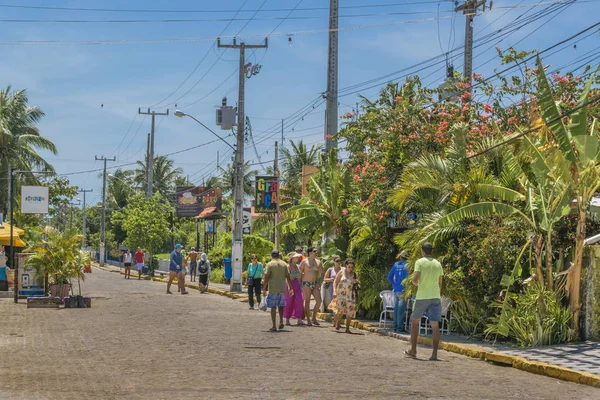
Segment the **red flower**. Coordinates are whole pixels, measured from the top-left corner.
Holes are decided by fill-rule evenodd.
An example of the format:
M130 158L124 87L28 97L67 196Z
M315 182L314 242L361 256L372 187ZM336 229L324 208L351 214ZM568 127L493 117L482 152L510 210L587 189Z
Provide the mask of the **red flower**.
M487 264L490 264L492 262L488 259L486 259Z
M353 178L354 181L358 181L360 179L359 175L354 175Z
M485 104L484 109L484 111L487 113L491 113L489 114L493 113L493 107L489 104Z
M327 139L331 139L333 136L331 134L327 134L326 137Z
M347 209L343 209L342 212L343 215L347 215L348 214L348 210Z

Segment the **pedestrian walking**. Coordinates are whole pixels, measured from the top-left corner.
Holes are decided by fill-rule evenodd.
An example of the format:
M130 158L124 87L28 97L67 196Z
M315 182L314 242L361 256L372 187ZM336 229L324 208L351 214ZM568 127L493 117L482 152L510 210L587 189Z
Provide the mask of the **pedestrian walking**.
M344 268L337 274L333 284L333 299L329 307L335 312L335 329L339 331L341 324L341 319L344 314L346 317L346 333L351 333L350 326L352 319L356 317L356 296L357 286L361 283L355 271L355 261L351 259L347 259L344 263Z
M327 269L325 274L322 293L323 303L323 308L324 312L329 312L329 306L333 298L333 283L337 275L342 269L341 264L341 258L337 255L333 257L334 266Z
M170 274L169 279L167 285L167 294L173 294L170 291L170 287L174 279L177 278L179 287L182 295L189 294L185 289L185 276L183 272L183 256L181 253L183 246L180 244L176 244L175 249L171 252L170 257L170 261L169 270Z
M308 247L308 257L303 260L300 265L301 279L301 283L305 304L305 315L307 319L307 325L311 326L314 325L318 326L321 324L315 319L322 303L320 290L324 274L323 267L321 261L316 259L318 250L316 247ZM311 320L310 303L311 295L315 298L315 306L312 313L312 322Z
M395 298L393 322L393 331L398 332L405 330L404 324L405 314L405 301L404 296L405 288L403 281L407 278L409 273L407 261L408 257L408 253L402 253L399 260L392 267L387 278L392 285Z
M190 281L194 282L196 278L197 268L197 263L198 255L200 255L196 252L194 247L191 247L190 251L188 254L189 261L189 265Z
M438 361L437 355L440 338L439 322L441 318L441 291L443 275L443 270L441 264L432 256L433 248L431 243L425 242L422 246L422 258L416 261L414 268L414 274L412 280L413 285L417 286L417 291L411 317L411 346L410 350L405 350L405 354L410 357L416 358L417 354L417 344L420 321L426 312L432 329L433 352L429 360Z
M251 254L251 262L248 266L247 284L248 290L248 294L249 306L250 310L254 310L254 295L256 296L256 300L259 305L261 301L261 282L264 271L263 264L259 262L256 254Z
M204 293L208 287L211 270L210 262L208 261L206 253L202 253L200 257L200 261L198 263L198 275L199 289L201 293Z
M292 284L290 280L290 276L286 263L280 259L280 255L278 250L272 250L272 260L267 264L263 278L263 296L266 296L267 307L271 309L271 315L272 325L271 332L277 332L276 319L277 309L279 312L279 330L284 329L283 318L283 311L285 304L284 294L286 289L286 280L288 285L290 293L293 294ZM268 287L268 296L267 294Z
M128 248L127 250L123 255L122 260L124 265L125 271L125 279L130 279L131 269L133 256Z
M144 253L140 247L138 247L136 252L134 256L138 273L138 280L140 280L144 265L144 257L145 257Z
M285 302L284 317L286 320L286 325L291 326L290 319L293 318L298 320L297 325L304 325L303 319L304 317L304 299L300 281L301 273L299 268L300 260L302 256L300 253L290 253L289 258L288 271L292 285L286 287L286 292L284 298Z

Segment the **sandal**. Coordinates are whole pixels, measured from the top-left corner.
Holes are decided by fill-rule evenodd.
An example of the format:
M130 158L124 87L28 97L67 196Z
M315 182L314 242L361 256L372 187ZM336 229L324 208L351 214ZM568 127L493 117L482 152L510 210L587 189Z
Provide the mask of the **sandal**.
M282 322L279 326L279 330L280 330L284 329L284 325Z
M316 326L320 326L320 323L316 320L312 320L312 324Z
M310 320L308 321L307 321L306 325L308 326L312 326L313 325Z
M277 332L277 329L275 328L270 328L269 331L272 332Z
M297 324L297 326L304 326L306 325L303 321L299 320Z
M415 359L417 358L416 354L411 354L409 350L405 350L404 353L407 356L411 358Z

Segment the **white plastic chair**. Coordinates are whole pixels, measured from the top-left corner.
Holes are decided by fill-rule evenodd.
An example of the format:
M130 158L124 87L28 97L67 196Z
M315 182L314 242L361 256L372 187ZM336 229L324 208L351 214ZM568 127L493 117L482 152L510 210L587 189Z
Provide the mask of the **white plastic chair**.
M450 309L452 302L450 298L446 297L441 297L442 316L440 322L440 330L441 334L450 334L450 323L452 316Z
M387 323L392 321L387 318L389 312L393 317L395 302L395 297L393 291L386 290L379 293L382 300L383 306L383 310L380 315L379 325L380 329L383 321L383 327L386 328Z

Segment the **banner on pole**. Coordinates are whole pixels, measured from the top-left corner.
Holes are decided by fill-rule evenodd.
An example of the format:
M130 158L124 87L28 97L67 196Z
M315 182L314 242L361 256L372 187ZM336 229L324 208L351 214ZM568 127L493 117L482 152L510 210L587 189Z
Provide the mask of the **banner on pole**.
M308 195L308 183L313 175L319 172L319 168L317 166L309 165L303 165L302 168L302 196L304 196Z
M21 213L26 214L47 214L49 205L48 200L49 198L47 186L21 186Z
M176 215L179 217L194 217L199 215L205 208L214 207L220 210L222 205L222 194L220 188L205 188L200 186L198 187L177 187L177 196Z
M277 209L278 193L278 189L277 178L273 176L256 176L256 185L255 208L256 213L276 213Z
M243 210L243 216L242 220L243 222L242 229L242 233L245 234L250 234L251 232L251 216L252 212L251 211L251 207L244 207Z

